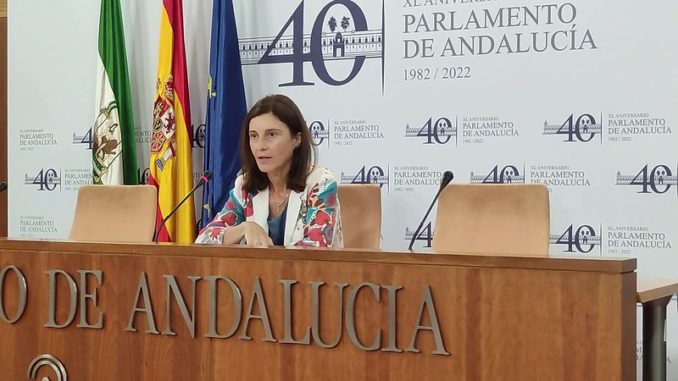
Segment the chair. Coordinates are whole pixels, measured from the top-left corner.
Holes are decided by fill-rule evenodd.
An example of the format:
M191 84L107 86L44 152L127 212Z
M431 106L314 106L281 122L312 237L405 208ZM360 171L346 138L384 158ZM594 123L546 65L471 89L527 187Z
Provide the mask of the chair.
M487 254L514 254L534 256L548 256L550 219L549 213L549 192L545 186L536 184L476 184L462 185L447 185L441 194L437 211L435 228L432 245L432 250L462 253Z
M338 197L340 204L344 243L344 247L350 248L379 249L381 234L381 193L380 186L376 184L341 184L338 188Z
M74 218L69 236L69 240L84 241L143 243L152 241L155 225L157 209L157 190L154 186L144 185L135 186L117 185L86 185L79 188Z

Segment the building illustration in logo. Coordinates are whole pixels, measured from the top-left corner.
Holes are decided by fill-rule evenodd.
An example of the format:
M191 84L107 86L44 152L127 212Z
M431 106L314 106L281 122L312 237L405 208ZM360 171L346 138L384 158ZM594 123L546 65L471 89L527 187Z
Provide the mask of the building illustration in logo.
M38 370L43 367L47 367L51 369L56 377L54 380L44 376L40 381L67 381L68 377L66 369L63 363L59 359L52 355L48 354L43 354L34 358L28 366L27 377L30 380L37 380Z
M489 173L485 174L486 173L476 174L473 170L470 175L470 183L488 184L486 183L495 184L502 184L525 183L524 168L520 171L515 165L507 165L505 166L495 166Z
M321 48L322 56L325 61L351 59L360 56L370 59L382 57L383 51L382 30L371 30L362 32L353 31L342 33L338 32L333 36L329 33L324 33L321 42ZM273 37L265 37L261 38L251 38L239 39L240 56L242 65L252 65L259 64L262 57L272 45ZM293 36L284 36L279 39L269 54L273 56L283 56L293 54ZM309 54L311 50L311 34L303 34L303 54Z
M318 120L311 122L309 128L310 132L313 146L318 146L322 145L326 140L329 147L330 136L329 125L327 128L324 123Z

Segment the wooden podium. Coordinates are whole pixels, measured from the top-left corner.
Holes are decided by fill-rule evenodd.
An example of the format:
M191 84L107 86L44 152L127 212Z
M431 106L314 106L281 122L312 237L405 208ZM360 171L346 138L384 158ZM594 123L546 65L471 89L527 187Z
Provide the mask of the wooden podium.
M636 376L636 260L510 257L334 250L76 243L40 241L0 240L0 369L2 380L55 379L63 371L70 380L485 380L633 380Z

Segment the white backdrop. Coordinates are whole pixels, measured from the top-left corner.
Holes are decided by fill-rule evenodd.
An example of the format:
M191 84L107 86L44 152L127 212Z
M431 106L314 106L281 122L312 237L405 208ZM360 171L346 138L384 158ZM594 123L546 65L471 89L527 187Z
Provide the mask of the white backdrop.
M398 1L361 0L309 1L293 0L237 1L236 8L248 105L269 93L286 93L298 102L313 132L321 164L330 167L343 182L377 182L383 185L383 249L403 249L437 188L441 174L448 169L455 173L455 183L481 182L546 183L551 191L551 254L638 257L638 273L659 276L677 275L678 203L678 135L678 78L675 74L678 2L659 0L647 5L628 0L552 2L513 0L479 2L406 0ZM13 0L9 7L9 224L11 237L66 238L70 227L77 187L90 181L90 152L86 137L94 119L94 82L97 52L98 1ZM147 168L151 111L155 83L160 0L142 1L122 0L141 173ZM195 134L194 163L198 174L202 165L200 130L204 117L212 1L184 1L187 54ZM678 339L674 301L667 336L671 343L669 371L678 375ZM433 226L428 225L414 247L427 251Z

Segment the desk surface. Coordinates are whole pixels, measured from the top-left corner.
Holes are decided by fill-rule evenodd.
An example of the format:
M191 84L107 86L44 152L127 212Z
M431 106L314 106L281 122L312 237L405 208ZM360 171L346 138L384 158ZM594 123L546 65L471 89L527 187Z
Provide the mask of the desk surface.
M541 257L513 255L509 256L488 254L478 255L463 253L418 253L383 250L349 249L336 249L283 247L261 248L232 245L221 246L217 245L143 244L109 243L89 243L85 242L13 239L0 238L0 251L23 251L77 253L91 253L92 245L96 245L97 253L113 255L156 255L199 258L235 258L286 260L308 260L326 262L348 262L394 264L408 264L500 268L513 268L543 270L578 271L610 273L629 273L636 271L637 263L636 258L606 258L594 257L580 258L547 256Z
M655 278L647 277L643 277L639 275L637 282L637 301L643 303L678 294L678 279Z

